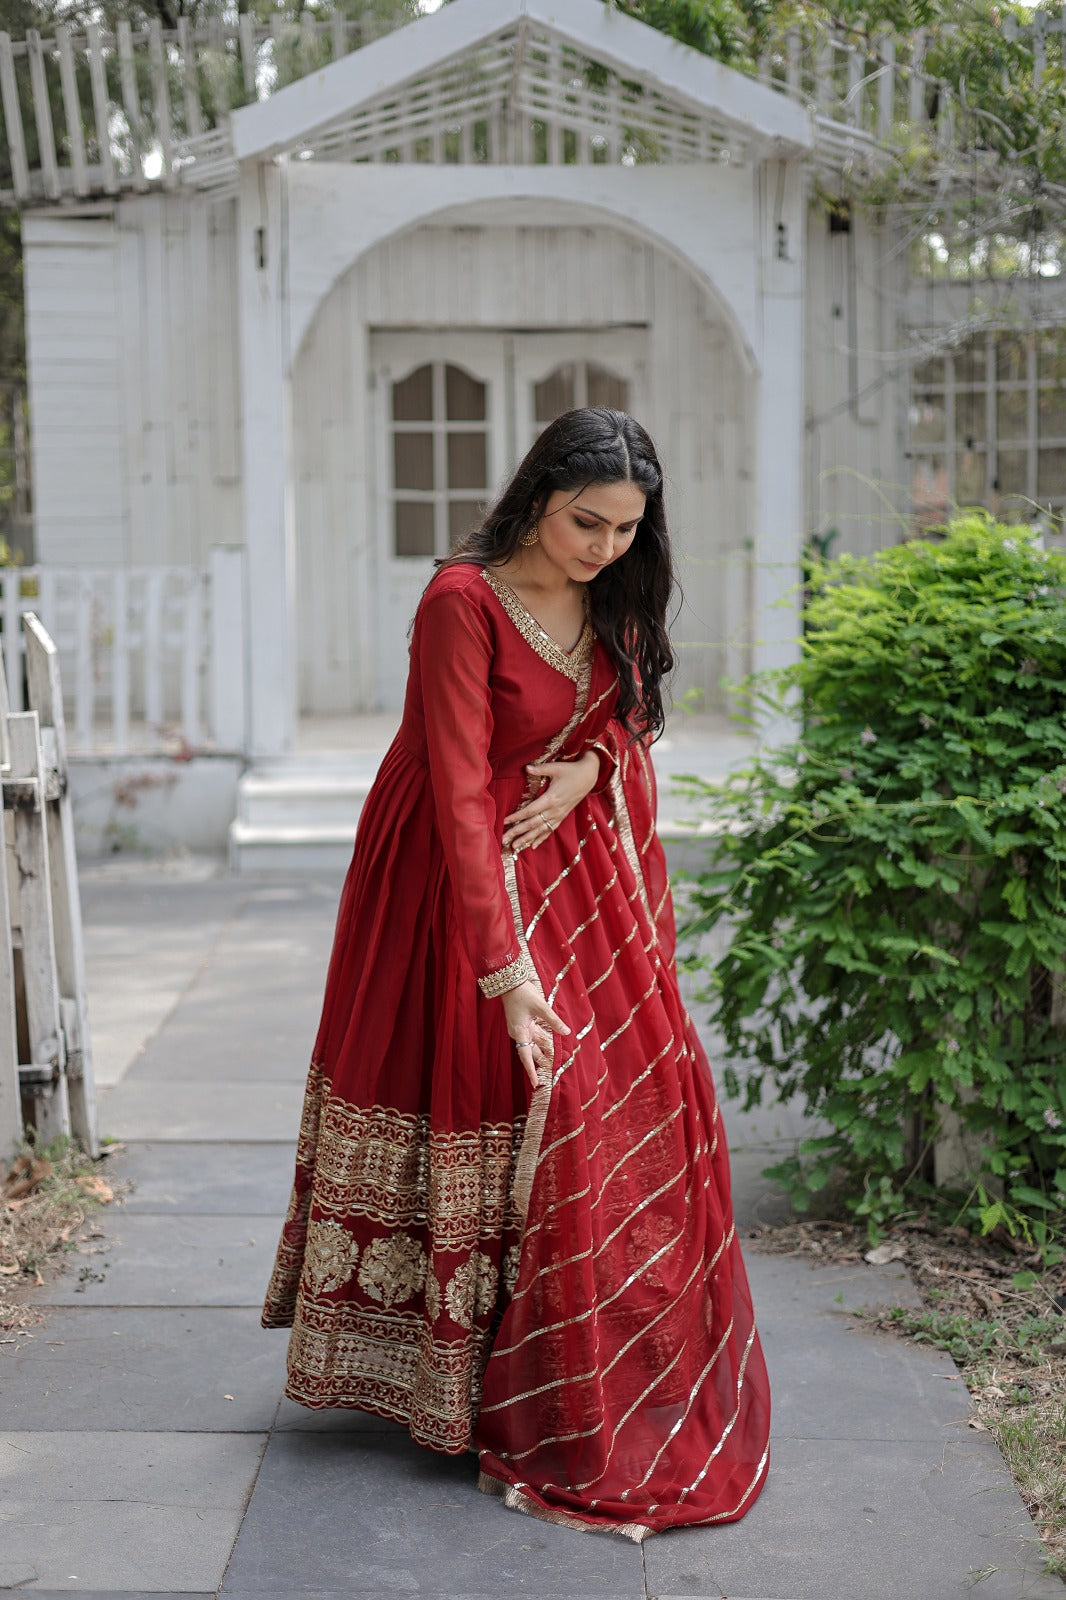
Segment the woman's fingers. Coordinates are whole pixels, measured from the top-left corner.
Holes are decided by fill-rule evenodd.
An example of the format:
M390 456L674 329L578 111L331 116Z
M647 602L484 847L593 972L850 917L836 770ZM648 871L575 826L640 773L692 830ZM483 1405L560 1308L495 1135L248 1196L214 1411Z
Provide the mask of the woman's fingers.
M535 1026L542 1026L554 1033L567 1034L571 1031L569 1027L545 1001L541 1001L534 1019Z
M556 828L561 818L557 808L542 803L535 808L528 808L507 819L502 841L503 848L514 852L544 842Z

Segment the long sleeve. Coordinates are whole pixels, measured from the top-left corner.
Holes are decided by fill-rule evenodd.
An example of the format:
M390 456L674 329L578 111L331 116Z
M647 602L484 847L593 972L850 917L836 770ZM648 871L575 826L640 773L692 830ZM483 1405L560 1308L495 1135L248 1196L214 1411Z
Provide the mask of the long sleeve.
M519 948L496 830L496 815L488 754L493 727L489 683L493 646L490 624L459 590L444 589L424 597L416 622L413 644L420 674L429 765L438 825L461 919L466 949L484 995L494 997L536 976L530 960Z

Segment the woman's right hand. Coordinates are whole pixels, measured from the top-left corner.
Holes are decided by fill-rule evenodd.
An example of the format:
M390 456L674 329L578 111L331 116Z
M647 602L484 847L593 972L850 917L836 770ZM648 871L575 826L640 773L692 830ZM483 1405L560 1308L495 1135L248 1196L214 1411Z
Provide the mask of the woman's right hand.
M553 1034L568 1034L571 1030L551 1008L532 982L526 981L499 997L505 1011L508 1032L518 1051L520 1061L533 1088L539 1087L538 1067L550 1068L554 1057Z

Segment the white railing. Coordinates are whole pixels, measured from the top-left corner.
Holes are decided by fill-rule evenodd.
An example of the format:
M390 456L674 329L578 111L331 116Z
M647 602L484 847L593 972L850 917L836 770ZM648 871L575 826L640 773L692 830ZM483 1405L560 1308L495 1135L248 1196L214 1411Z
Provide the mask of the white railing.
M181 756L207 751L241 752L245 745L243 551L231 548L214 549L206 567L165 566L82 569L43 566L0 568L0 623L5 672L13 710L22 711L26 699L21 614L37 613L57 647L62 671L69 749L74 756L164 752Z
M276 14L259 21L251 11L194 28L186 17L169 30L155 17L140 31L121 20L112 34L96 21L79 30L60 24L50 38L33 29L22 40L0 30L0 205L21 205L191 183L211 187L233 182L235 168L228 128L230 110L268 97L286 83L307 76L410 19L398 5L390 16L368 5L360 17ZM938 43L953 33L951 24L924 29L876 32L865 38L857 30L827 29L813 41L794 30L758 63L759 80L809 106L816 118L820 159L831 164L885 145L902 123L940 148L980 148L987 128L972 121L963 101L929 69ZM1034 86L1049 69L1060 70L1066 27L1062 16L1038 10L1027 24L1006 16L1001 33L1031 53ZM472 129L475 113L459 104L448 115L455 153L447 156L443 125L407 159L494 159L489 146L478 154ZM552 160L553 138L540 145L530 136L527 160ZM369 159L393 159L397 140L379 140ZM504 94L496 109L513 117ZM641 125L639 95L632 120Z

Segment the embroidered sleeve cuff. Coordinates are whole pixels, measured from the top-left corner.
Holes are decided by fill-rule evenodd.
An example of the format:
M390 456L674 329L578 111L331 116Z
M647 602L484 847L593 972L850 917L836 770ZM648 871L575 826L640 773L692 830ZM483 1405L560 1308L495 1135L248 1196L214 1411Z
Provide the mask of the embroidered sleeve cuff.
M603 792L609 785L617 764L615 754L605 745L594 741L589 747L597 756L599 763L599 775L593 787L593 792Z
M478 979L479 986L485 998L495 998L516 987L523 982L535 980L537 975L530 957L522 953L517 959L503 968Z

